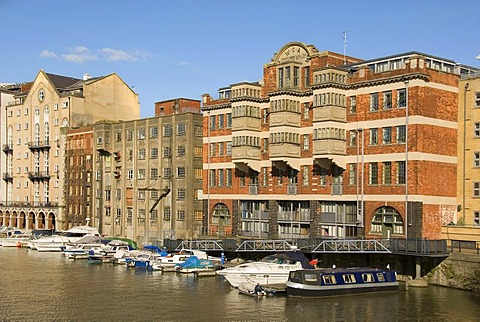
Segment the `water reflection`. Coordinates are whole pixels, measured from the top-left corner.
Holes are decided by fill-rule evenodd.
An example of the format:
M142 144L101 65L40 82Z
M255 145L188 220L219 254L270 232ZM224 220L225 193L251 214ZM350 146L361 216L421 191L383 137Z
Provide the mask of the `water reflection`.
M393 321L477 321L480 314L480 296L467 292L439 287L401 289L400 292L320 299L290 298L284 296L258 299L241 295L220 277L210 277L196 278L191 275L140 271L110 264L90 264L85 260L69 261L59 253L40 253L23 249L0 249L1 274L0 283L0 320L7 321L206 321Z

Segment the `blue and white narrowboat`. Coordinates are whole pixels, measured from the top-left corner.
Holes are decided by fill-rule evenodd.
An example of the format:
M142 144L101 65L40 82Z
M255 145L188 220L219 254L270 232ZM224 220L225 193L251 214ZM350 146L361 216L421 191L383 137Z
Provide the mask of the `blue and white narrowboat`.
M397 274L394 270L377 268L332 268L330 269L306 269L291 271L286 286L286 291L288 296L297 297L323 297L347 295L390 291L394 291L398 290L399 286L397 279Z

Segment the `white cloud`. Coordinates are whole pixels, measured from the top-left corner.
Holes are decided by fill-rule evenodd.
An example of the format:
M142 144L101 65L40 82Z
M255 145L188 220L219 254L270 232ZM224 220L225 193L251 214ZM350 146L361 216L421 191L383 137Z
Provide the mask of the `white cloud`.
M119 61L135 62L140 60L144 60L148 58L147 54L140 52L128 52L124 50L115 49L111 48L105 48L101 49L96 52L93 52L88 48L84 46L76 46L68 49L66 53L58 55L53 51L48 50L44 50L40 53L40 57L49 58L60 58L66 61L76 63L82 63L88 61L100 60L112 62Z
M140 60L141 56L141 55L133 53L129 53L123 50L121 50L110 48L102 48L101 51L107 61L125 61L134 62Z
M64 60L71 62L78 63L82 63L86 61L90 61L98 59L96 55L92 53L91 52L87 47L81 46L77 46L75 47L69 48L69 54L65 54L61 55Z
M44 50L38 55L41 57L56 59L58 58L57 54L54 51Z

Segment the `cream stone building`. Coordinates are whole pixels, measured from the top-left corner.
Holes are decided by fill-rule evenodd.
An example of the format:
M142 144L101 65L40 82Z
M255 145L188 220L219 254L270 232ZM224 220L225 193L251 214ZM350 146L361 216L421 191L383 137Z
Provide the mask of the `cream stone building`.
M458 115L458 144L457 197L457 215L452 221L450 225L443 227L442 232L442 237L451 240L455 240L476 241L480 246L480 148L479 144L480 140L480 72L464 74L459 82Z
M81 79L51 74L40 70L29 88L16 94L13 101L5 105L5 134L2 138L5 161L2 165L4 174L5 187L2 191L0 211L0 224L26 229L38 228L57 229L66 229L64 219L65 215L64 198L64 154L65 136L61 134L61 128L83 126L103 119L120 120L139 119L140 109L137 94L115 73L100 77L91 77L88 73Z

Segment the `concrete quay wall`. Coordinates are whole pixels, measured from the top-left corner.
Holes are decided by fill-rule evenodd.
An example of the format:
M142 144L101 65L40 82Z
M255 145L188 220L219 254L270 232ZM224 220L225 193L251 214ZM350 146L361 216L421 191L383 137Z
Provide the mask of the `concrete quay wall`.
M474 254L454 253L450 253L449 257L433 269L422 278L429 284L450 287L472 291L480 293L480 255Z

